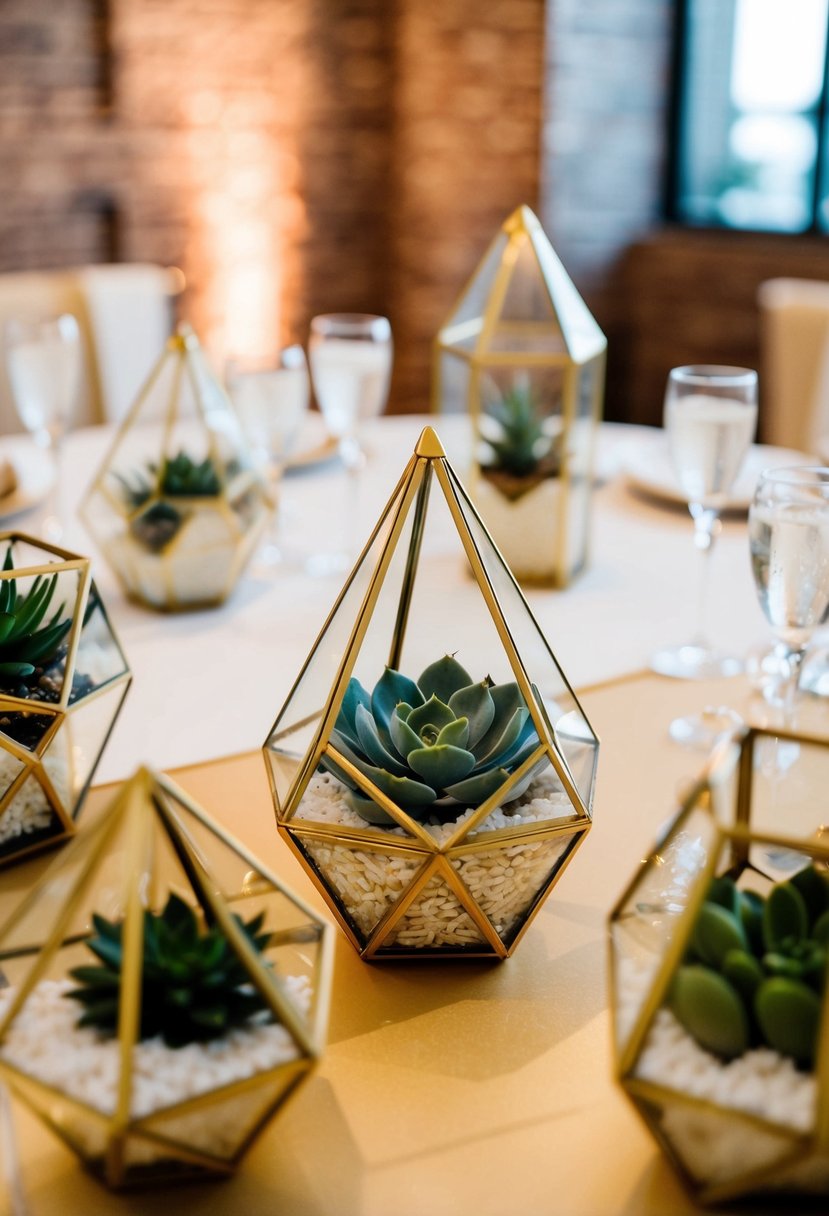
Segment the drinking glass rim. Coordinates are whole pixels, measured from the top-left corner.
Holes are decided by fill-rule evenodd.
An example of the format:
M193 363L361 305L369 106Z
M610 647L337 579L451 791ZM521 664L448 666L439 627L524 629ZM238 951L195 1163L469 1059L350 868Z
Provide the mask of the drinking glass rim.
M388 318L379 314L351 313L334 313L318 314L311 319L310 326L311 332L323 336L328 328L337 330L336 336L362 338L375 336L375 330L379 331L376 336L382 339L391 338L391 326Z
M777 482L784 485L796 485L800 484L816 486L825 485L829 490L829 466L823 465L796 465L779 467L772 466L762 470L758 478L758 489L761 482Z
M671 369L669 379L674 378L688 384L703 386L732 386L751 385L757 383L758 375L755 369L726 365L685 365Z

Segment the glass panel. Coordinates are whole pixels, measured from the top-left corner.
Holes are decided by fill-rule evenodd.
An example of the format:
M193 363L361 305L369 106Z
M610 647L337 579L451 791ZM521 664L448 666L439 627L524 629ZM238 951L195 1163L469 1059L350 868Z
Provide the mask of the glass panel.
M823 88L828 8L826 0L804 0L790 10L773 0L695 0L689 6L684 42L686 59L681 100L681 127L678 204L679 216L687 222L795 232L810 227L817 142L815 117Z
M144 1125L147 1129L181 1145L224 1160L232 1159L248 1138L278 1105L297 1075L293 1069L286 1069L283 1074L262 1079L261 1086L238 1094L220 1095L208 1103L201 1104L197 1110L178 1114L174 1112L149 1118ZM131 1166L162 1159L171 1152L166 1147L135 1139L128 1158ZM222 1068L227 1072L227 1062L222 1060Z
M462 298L440 331L439 338L441 344L455 346L464 350L474 350L482 325L483 315L509 240L507 234L502 230L496 236L478 267Z
M93 1111L84 1109L73 1103L63 1101L52 1093L43 1089L35 1082L16 1076L14 1083L15 1090L32 1109L45 1120L49 1121L59 1134L73 1150L99 1172L103 1172L105 1150L108 1140L107 1125L103 1116Z
M125 673L128 669L127 661L113 632L94 581L90 587L81 634L76 652L70 705L105 683Z
M721 1184L734 1182L758 1169L771 1168L791 1154L795 1147L795 1139L774 1134L724 1111L692 1105L666 1095L660 1104L647 1102L648 1119L668 1142L692 1178L699 1184Z
M122 683L101 693L93 699L84 700L69 710L54 739L48 745L42 762L52 781L62 780L68 799L67 808L75 819L127 693L129 685Z
M434 876L383 941L383 952L392 947L408 950L429 950L446 948L479 950L481 946L490 949L483 936L443 879Z
M14 794L0 818L0 859L63 833L64 828L45 791L35 775L31 774L23 783L20 789ZM65 782L62 786L59 781L56 790L60 795L66 792ZM13 758L4 756L5 761Z
M691 922L684 914L696 895L701 897L699 885L716 839L716 825L707 811L695 808L675 823L664 840L643 864L634 886L611 922L611 978L617 1052L623 1052L638 1020L650 997L662 963L675 937L690 934Z
M22 710L18 708L20 702L10 701L3 701L0 710L0 732L29 751L36 752L47 732L53 727L59 711L35 704Z
M345 917L364 942L388 910L409 887L425 860L424 855L413 853L385 853L380 850L354 847L327 840L310 838L304 834L296 840L333 893Z
M451 863L481 909L489 918L502 940L509 945L539 897L548 887L570 847L579 834L518 842L507 847L460 855L451 859Z

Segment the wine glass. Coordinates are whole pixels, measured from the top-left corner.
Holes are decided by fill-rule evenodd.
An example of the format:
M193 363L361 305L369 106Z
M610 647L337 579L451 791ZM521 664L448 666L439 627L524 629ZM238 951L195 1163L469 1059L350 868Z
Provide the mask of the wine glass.
M680 485L687 498L694 525L694 542L703 559L699 587L696 634L689 643L657 651L650 664L658 673L679 678L709 678L739 674L743 665L737 657L721 653L712 647L707 637L706 612L710 556L721 527L720 514L728 498L755 431L757 414L757 374L754 370L706 365L675 368L670 372L665 399L664 421L670 455Z
M42 533L47 540L58 543L63 537L60 503L61 452L63 439L70 423L80 385L81 367L80 331L76 318L68 313L54 318L27 320L12 318L6 323L5 334L6 365L14 403L21 421L39 445L50 451L54 466L54 481L41 526Z
M781 647L788 669L783 695L784 725L791 726L794 715L797 690L805 652L813 633L829 616L829 468L797 466L793 468L766 470L759 480L749 513L749 539L753 574L761 606Z
M309 353L314 392L329 431L338 441L339 453L348 476L348 503L344 512L345 538L341 550L330 554L315 554L307 566L312 574L338 573L346 569L354 557L360 475L366 461L361 435L362 423L382 413L386 403L392 366L392 339L390 323L386 317L364 314L325 314L313 318L310 332Z
M225 375L227 388L252 448L254 458L269 482L275 505L272 515L269 533L256 559L265 567L272 567L286 560L280 536L283 519L282 478L302 427L310 401L310 384L306 359L302 346L292 345L281 350L275 358L233 358L228 361Z

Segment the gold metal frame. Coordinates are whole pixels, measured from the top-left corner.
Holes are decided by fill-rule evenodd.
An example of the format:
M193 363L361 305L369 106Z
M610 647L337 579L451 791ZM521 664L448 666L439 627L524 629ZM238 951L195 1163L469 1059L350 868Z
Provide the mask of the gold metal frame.
M560 370L562 374L561 414L563 427L560 508L554 517L552 572L549 577L519 570L518 577L523 584L562 587L588 563L589 530L585 519L585 544L582 552L570 554L569 518L574 502L573 492L576 485L587 479L586 510L589 504L589 485L592 478L596 431L602 412L607 341L577 293L532 210L522 205L510 215L494 238L435 339L433 350L432 410L437 413L446 408L443 363L448 356L467 368L465 408L470 418L473 438L470 489L476 499L483 472L477 458L481 433L481 373L487 369ZM500 318L510 282L521 252L529 244L538 268L539 281L561 331L563 350L544 352L523 350L536 335L549 333L550 320L505 321ZM591 428L585 467L574 474L569 439L578 418L579 372L592 365L593 373L589 416L584 418ZM483 307L461 321L455 320L491 262L494 268L490 289ZM514 350L498 349L493 341L497 331L514 339Z
M55 561L40 561L0 573L0 581L75 573L79 579L72 614L72 625L68 635L66 664L60 697L56 703L35 701L0 692L0 718L7 713L21 713L53 719L35 746L28 748L0 730L0 751L17 760L23 766L0 796L0 822L30 777L37 781L54 818L52 827L21 835L0 846L0 868L61 844L76 831L76 822L99 761L121 709L132 679L131 671L92 578L90 559L17 531L0 532L0 546L19 543L54 557ZM94 597L95 610L99 612L122 664L119 674L103 682L85 696L70 704L80 642L90 598ZM83 782L76 777L77 755L72 739L76 718L97 698L108 696L119 689L121 694L112 696L113 710L96 755ZM52 747L57 738L65 743L68 798L58 792L48 770Z
M73 841L0 929L0 960L32 961L0 1021L0 1078L60 1136L109 1187L118 1188L197 1174L229 1175L273 1114L312 1072L324 1050L333 970L333 928L168 778L141 768L118 792L109 807L84 835ZM159 840L173 849L188 883L176 885L177 893L200 909L206 921L219 926L276 1020L293 1039L298 1055L292 1060L139 1117L132 1116L133 1053L140 1017L144 908L162 903L166 892L153 876L152 859ZM95 930L71 934L68 929L94 895L94 879L117 842L128 858L123 891L123 958L118 1033L120 1064L116 1102L108 1114L34 1077L2 1056L3 1041L21 1009L61 948L81 942ZM311 968L313 1000L309 1015L302 1013L252 946L232 914L246 899L259 899L264 895L286 900L297 912L298 926L275 932L273 946L299 944L307 957L310 945L317 947ZM216 1102L270 1087L276 1090L231 1154L222 1158L198 1148L170 1128L171 1119L207 1108ZM188 817L267 884L223 895L188 824ZM42 944L16 941L14 931L27 922L53 884L66 884L66 893ZM55 1111L73 1111L100 1127L106 1148L92 1155L73 1137L71 1120L63 1123ZM131 1166L124 1154L132 1139L150 1143L164 1152L158 1164ZM72 881L64 880L67 865Z
M781 1181L797 1166L817 1160L829 1172L829 991L824 991L819 1050L815 1074L817 1089L814 1131L806 1136L789 1126L636 1077L636 1071L653 1019L663 1006L674 975L679 966L712 877L725 872L736 878L746 871L764 874L751 860L750 847L757 844L796 851L829 868L829 837L804 839L752 829L752 803L755 779L754 755L758 740L767 739L801 744L829 750L828 738L785 730L744 727L716 750L701 776L683 800L682 806L642 865L651 868L658 866L664 849L682 832L693 814L707 815L712 833L705 863L693 878L693 890L683 911L676 916L672 936L649 980L647 993L622 1043L619 1038L617 1012L621 1000L619 962L614 945L614 929L624 924L640 883L642 871L636 872L609 914L609 985L615 1076L648 1129L660 1145L693 1197L704 1204L721 1204L770 1186L779 1192ZM719 1117L745 1129L776 1137L790 1149L759 1167L738 1169L726 1180L706 1183L695 1177L660 1120L664 1107L688 1109ZM728 778L735 780L733 817L722 819L716 793Z
M324 897L353 946L365 959L459 957L505 958L512 953L541 904L590 829L598 741L518 586L450 465L436 434L429 426L422 433L412 457L324 625L265 743L264 754L280 833ZM447 505L472 572L540 738L538 748L513 775L442 843L363 775L331 744L331 733L393 557L410 515L412 522L395 621L388 647L388 665L395 666L402 654L431 491L435 482ZM557 735L520 654L486 564L466 518L473 518L492 548L492 553L559 675L569 705L581 713L593 754L589 790L585 798L571 773ZM508 933L501 937L452 864L465 856L546 840L566 843L545 881ZM331 882L309 855L309 845L323 843L408 857L417 868L405 888L368 935L360 932ZM383 527L388 537L378 556L324 706L300 723L283 721L360 568L366 562ZM309 782L324 756L330 756L407 835L391 834L383 827L349 827L303 818L297 814ZM407 948L389 944L402 917L434 878L440 879L481 935L480 947ZM573 808L572 815L489 832L475 840L472 836L513 786L544 756L550 762ZM302 725L314 727L311 742L297 763L289 789L281 796L275 775L273 757L280 755L280 744Z
M274 504L262 479L248 460L222 487L220 494L207 497L164 496L158 483L141 506L130 509L111 485L110 468L129 430L141 424L167 360L175 359L171 388L164 406L164 418L153 420L159 432L158 467L169 452L170 440L180 416L185 388L191 396L200 425L206 437L208 456L217 470L225 465L209 415L216 413L217 401L238 426L237 444L247 456L247 448L232 404L217 380L211 377L209 402L202 378L209 375L205 365L198 374L195 362L203 358L195 333L185 324L171 337L115 435L100 466L81 502L79 514L111 567L127 598L160 611L189 611L220 605L228 597L255 549ZM185 522L159 552L130 553L123 543L133 523L157 503L171 503L186 517L208 512L220 518L227 527L227 543L234 547L220 589L201 598L183 597L176 587L175 573L187 527ZM158 602L142 592L141 563L158 562L157 574L163 590ZM235 507L252 495L259 515L245 528ZM121 530L111 537L95 517L96 506L121 522Z

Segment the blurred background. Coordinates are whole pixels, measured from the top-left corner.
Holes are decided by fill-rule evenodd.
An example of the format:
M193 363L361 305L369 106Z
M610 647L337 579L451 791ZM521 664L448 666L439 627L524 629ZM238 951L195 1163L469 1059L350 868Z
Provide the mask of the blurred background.
M501 222L522 201L534 207L563 262L610 340L606 416L625 421L659 423L667 370L681 363L761 363L758 284L776 276L829 280L826 138L826 0L429 0L60 0L3 0L0 4L0 273L134 261L181 267L187 283L176 310L193 324L219 366L228 354L257 355L305 337L315 313L348 310L385 314L391 320L396 346L390 411L420 411L428 408L432 339Z

